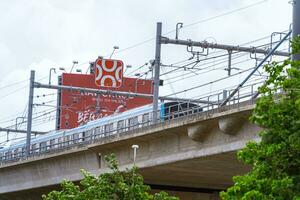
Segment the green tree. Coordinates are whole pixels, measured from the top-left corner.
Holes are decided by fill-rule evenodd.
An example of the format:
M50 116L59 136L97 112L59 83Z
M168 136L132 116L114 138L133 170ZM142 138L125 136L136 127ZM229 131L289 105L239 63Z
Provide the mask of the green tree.
M269 76L265 84L258 90L262 96L258 101L250 120L264 129L258 134L262 137L260 142L249 142L244 149L238 152L238 158L247 164L252 165L252 170L248 173L242 176L233 177L234 185L220 194L221 198L225 200L296 200L300 199L300 61L285 60L283 63L273 63L264 67ZM300 37L293 39L292 45L293 53L300 53Z
M96 177L85 171L81 170L84 177L80 182L80 185L75 185L73 182L64 180L61 185L62 188L61 191L53 191L48 194L42 196L43 200L178 200L178 198L169 196L166 192L160 192L153 195L149 193L150 191L150 186L144 185L143 178L140 174L137 173L137 169L138 168L134 167L123 172L119 170L115 155L105 156L106 163L107 162L109 167L112 171L112 173L107 173L101 174L97 177Z

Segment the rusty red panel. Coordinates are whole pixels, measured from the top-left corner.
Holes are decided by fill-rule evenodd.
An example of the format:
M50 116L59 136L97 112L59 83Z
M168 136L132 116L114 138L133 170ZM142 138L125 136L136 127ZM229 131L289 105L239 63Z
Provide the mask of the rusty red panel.
M98 95L91 93L86 93L75 91L62 90L61 95L61 100L60 125L60 129L68 129L76 127L89 121L104 117L112 114L117 112L121 112L137 107L152 103L152 99L133 97L128 98L123 96L105 95ZM123 77L123 84L118 88L114 88L100 87L96 85L95 80L95 74L75 74L63 73L62 76L62 85L67 86L72 86L89 88L98 89L109 89L115 91L122 91L142 93L148 94L152 94L152 80L148 80L131 78L127 78Z

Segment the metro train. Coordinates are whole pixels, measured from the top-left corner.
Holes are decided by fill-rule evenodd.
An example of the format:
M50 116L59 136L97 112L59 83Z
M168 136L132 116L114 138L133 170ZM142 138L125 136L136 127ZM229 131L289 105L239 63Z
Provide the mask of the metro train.
M46 134L37 136L37 137L31 139L30 154L37 154L46 152L55 149L60 149L68 146L106 137L117 134L121 134L134 129L147 126L152 123L152 104L147 105L132 109L121 113L115 114L92 121L78 127L72 129L64 130L52 131ZM196 104L188 102L167 102L158 104L159 110L157 114L158 118L158 121L162 122L189 114L197 113L202 111L201 107ZM11 144L0 147L0 161L4 161L18 159L25 156L26 152L26 140L21 140Z

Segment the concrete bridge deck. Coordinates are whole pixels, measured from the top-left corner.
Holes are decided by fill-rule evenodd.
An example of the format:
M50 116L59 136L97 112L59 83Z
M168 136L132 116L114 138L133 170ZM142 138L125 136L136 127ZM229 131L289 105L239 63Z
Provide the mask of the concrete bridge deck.
M247 102L233 106L226 107L172 120L171 121L134 130L124 134L102 139L89 144L81 145L61 151L55 151L15 162L3 164L0 168L0 199L24 199L24 194L27 194L28 199L39 199L40 194L50 192L53 188L57 188L62 179L68 179L74 181L78 181L82 178L79 170L83 168L95 174L109 171L104 161L104 155L115 153L119 161L121 169L133 166L133 152L131 145L135 144L139 145L136 162L146 182L154 188L178 192L186 199L208 199L217 192L226 188L232 184L232 176L245 173L249 170L249 166L244 165L236 160L236 151L244 147L245 143L250 140L258 140L257 133L260 129L247 121L254 105L252 103Z

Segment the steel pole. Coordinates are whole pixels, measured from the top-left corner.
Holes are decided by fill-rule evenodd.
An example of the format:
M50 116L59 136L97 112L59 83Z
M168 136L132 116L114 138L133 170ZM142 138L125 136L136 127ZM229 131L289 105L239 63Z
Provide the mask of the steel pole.
M293 0L292 4L293 6L293 20L292 25L293 23L293 30L292 28L293 33L293 37L300 36L300 0ZM295 54L293 55L292 56L292 60L300 60L300 54Z
M232 56L232 52L230 49L228 52L228 76L231 76L231 66Z
M220 49L229 51L244 52L254 53L265 54L265 55L269 53L269 50L262 49L254 47L248 47L236 46L221 44L213 43L209 43L206 41L199 42L190 40L185 40L171 39L166 37L162 37L161 40L161 44L171 44L189 46L194 46L203 48ZM289 57L291 55L287 52L277 51L275 51L274 50L273 55Z
M157 120L158 100L159 94L159 85L160 67L161 48L161 41L162 27L162 23L160 22L157 23L156 40L155 58L154 65L154 74L153 85L154 83L153 92L153 122L155 123Z
M59 130L60 128L60 121L61 105L61 89L58 89L57 91L57 95L56 110L56 123L55 130ZM60 87L61 84L61 76L58 76L58 82L57 82Z
M153 100L153 95L151 94L135 93L119 91L107 90L98 89L86 88L69 86L57 85L51 85L43 84L36 82L34 84L35 89L36 88L38 88L55 89L60 91L63 90L75 91L92 93L97 94L116 95L118 95L128 97L133 97L148 98L152 98ZM191 99L178 98L162 96L157 98L161 100L178 101L196 103L201 103L205 104L207 103L212 104L216 103L215 102L203 100Z
M28 105L27 125L27 131L26 148L26 156L29 156L30 152L31 135L32 121L33 102L34 89L35 71L33 70L31 70L30 79L29 100Z
M1 128L0 126L0 132L5 132L20 133L27 133L27 130L19 130L15 129ZM36 134L34 135L39 134L45 134L49 132L35 131L31 131L31 134Z
M99 94L114 95L118 95L128 97L136 97L147 98L151 98L154 96L151 94L135 93L119 91L108 90L98 89L86 88L69 86L59 85L49 85L36 82L34 84L35 89L36 88L45 88L50 89L65 90L76 91L92 93Z

